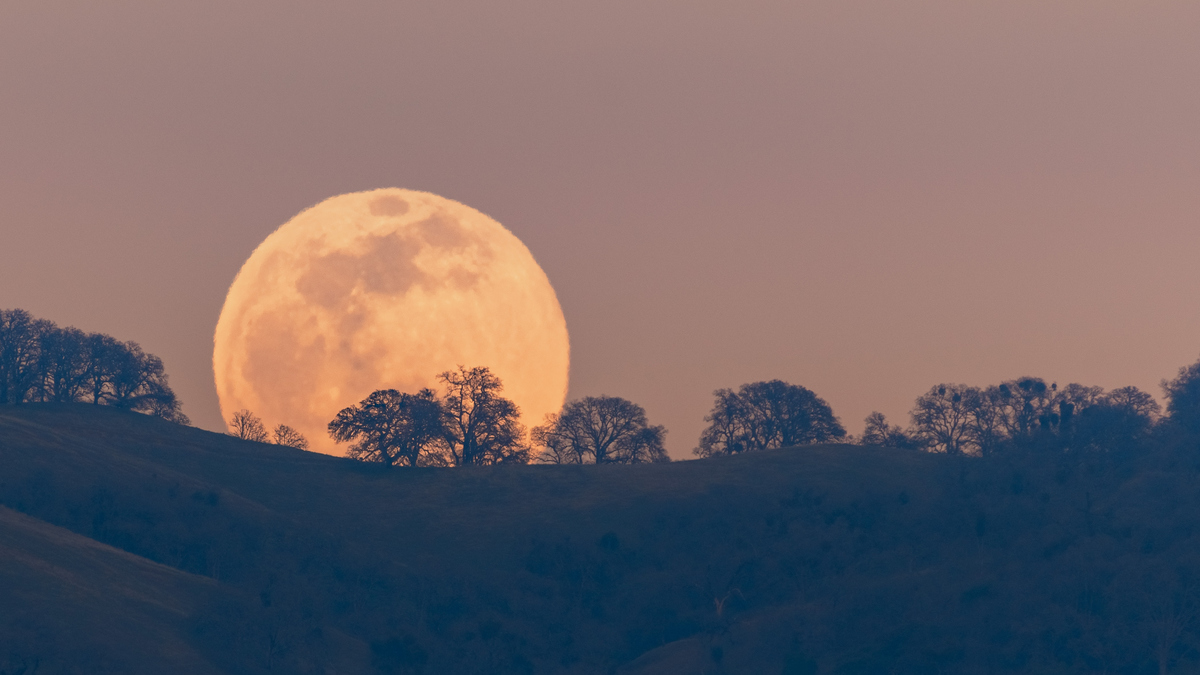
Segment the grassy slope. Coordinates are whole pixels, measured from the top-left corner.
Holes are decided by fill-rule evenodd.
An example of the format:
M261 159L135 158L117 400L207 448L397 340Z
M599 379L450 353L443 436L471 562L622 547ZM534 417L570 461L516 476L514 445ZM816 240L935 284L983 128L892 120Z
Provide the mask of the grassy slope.
M80 661L92 664L91 672L138 673L217 673L182 637L187 617L219 589L215 582L154 563L5 508L0 509L0 606L7 608L2 619L7 653L0 656L0 672L18 672L21 667L49 672Z
M1154 627L1143 618L1165 608L1189 582L1179 570L1196 562L1199 490L1194 466L1171 471L1064 465L991 464L849 446L823 446L704 461L633 467L513 467L449 470L394 470L235 439L109 409L86 406L0 407L0 504L182 571L214 579L221 590L200 604L170 603L187 621L163 620L158 632L120 629L111 642L180 653L193 648L227 671L371 672L371 643L377 667L386 672L666 672L990 672L1012 670L1137 672L1154 664ZM28 598L78 614L83 626L96 625L93 604L60 594L44 578ZM22 586L16 554L3 560L4 593ZM1168 648L1172 665L1197 661L1181 639ZM89 559L99 547L82 554L47 549L47 561ZM161 565L129 570L155 589ZM98 589L114 587L99 571L84 574Z

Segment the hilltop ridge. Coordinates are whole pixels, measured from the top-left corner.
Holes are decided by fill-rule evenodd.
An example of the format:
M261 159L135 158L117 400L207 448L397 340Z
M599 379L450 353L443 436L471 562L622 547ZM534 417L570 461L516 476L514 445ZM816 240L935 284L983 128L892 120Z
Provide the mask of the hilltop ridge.
M142 654L150 644L165 653L198 655L197 672L357 672L670 673L684 668L714 673L993 672L1008 670L1136 672L1164 657L1171 666L1197 662L1189 627L1155 653L1152 621L1192 589L1200 495L1196 462L1176 456L1077 458L1011 457L988 460L844 445L813 446L694 461L632 466L508 466L450 469L394 469L216 434L110 408L48 404L0 407L0 504L25 515L0 514L0 526L70 544L38 549L37 538L10 537L0 576L29 611L80 616L79 626L99 625L99 605L57 591L46 574L27 584L29 555L40 555L50 567L73 565L102 593L117 593L135 583L172 600L175 618L146 633L135 620L116 623L108 642ZM37 621L38 640L7 627L2 644L39 644L68 639L73 629ZM109 559L119 561L119 585L93 569ZM122 600L136 616L152 616L133 600ZM73 668L94 668L82 651Z

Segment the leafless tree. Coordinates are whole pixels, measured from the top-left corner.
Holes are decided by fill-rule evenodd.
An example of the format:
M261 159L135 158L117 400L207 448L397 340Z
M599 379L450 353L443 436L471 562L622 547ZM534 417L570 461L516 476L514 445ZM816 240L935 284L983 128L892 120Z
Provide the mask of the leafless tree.
M243 409L233 413L229 423L230 430L226 433L232 436L245 440L265 443L268 442L268 436L261 420L249 410Z
M934 387L928 392L917 399L911 414L913 427L918 438L933 451L951 454L963 454L971 450L972 431L970 425L973 400L979 394L978 390L961 384L942 384Z
M444 451L447 463L453 465L491 464L517 462L522 463L529 461L530 449L525 442L525 428L519 423L520 410L513 402L500 396L503 386L500 380L485 367L466 368L460 365L457 370L443 372L438 377L446 389L442 398Z
M1143 417L1151 423L1157 420L1161 413L1161 406L1151 395L1133 386L1128 386L1112 390L1102 397L1101 402L1124 409Z
M917 449L921 444L915 439L911 437L898 425L891 425L887 420L885 415L879 412L872 412L865 418L864 433L859 440L859 444L905 449Z
M296 448L302 450L308 450L309 444L306 438L300 432L293 428L284 424L278 424L273 431L273 439L276 444Z
M47 321L34 319L26 310L16 309L12 310L0 310L0 404L18 404L26 401L31 391L36 389L40 352L41 336L53 328L53 324Z
M69 327L64 329L45 331L40 337L39 362L40 380L37 400L45 402L72 402L80 400L84 394L87 380L88 364L86 348L87 335L78 329Z

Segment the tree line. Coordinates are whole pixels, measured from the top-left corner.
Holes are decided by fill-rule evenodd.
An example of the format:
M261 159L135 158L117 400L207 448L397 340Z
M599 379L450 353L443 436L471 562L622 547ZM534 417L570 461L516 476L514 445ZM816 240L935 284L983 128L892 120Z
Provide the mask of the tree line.
M936 385L915 400L907 428L892 424L878 411L867 416L862 436L849 437L827 403L806 388L776 380L742 385L738 390L722 389L715 391L715 404L694 454L705 457L826 442L844 442L957 455L988 456L1018 448L1081 452L1104 451L1135 446L1155 433L1175 431L1200 436L1200 361L1180 369L1176 378L1162 382L1167 401L1165 412L1151 394L1131 386L1111 390L1074 383L1061 387L1037 377L1024 377L984 387L947 383Z
M1047 447L1065 451L1093 451L1129 447L1159 429L1174 428L1200 434L1200 361L1163 383L1168 402L1166 415L1152 395L1131 386L1111 390L1072 383L1062 387L1038 377L1024 377L984 387L940 383L916 399L907 428L891 424L881 412L868 415L862 436L849 436L828 403L809 389L778 380L756 382L714 391L714 403L694 454L702 458L831 442L843 442L958 455L988 456L1018 447ZM516 404L501 395L503 384L487 367L460 368L438 375L442 389L403 393L393 389L377 390L357 404L341 410L327 429L338 443L349 443L348 457L393 466L457 466L531 462L561 464L629 464L670 461L664 449L665 427L649 424L644 408L624 398L592 395L569 403L527 433ZM239 411L231 422L234 436L272 443L260 421L247 411ZM275 430L273 442L306 449L307 439L291 428L280 424Z
M503 382L486 367L461 367L438 374L441 392L426 388L412 394L391 389L376 390L357 404L342 409L328 425L329 434L337 443L348 443L348 457L389 466L437 467L525 463L584 464L628 464L670 461L664 447L665 427L649 425L643 408L625 399L607 396L589 397L567 403L559 413L548 415L543 424L528 430L520 422L520 408L502 395ZM281 423L270 436L259 418L248 410L240 410L229 421L229 434L243 439L308 449L307 438Z
M336 442L349 442L348 456L362 460L400 466L457 466L536 462L545 463L635 463L668 461L663 444L665 428L648 424L644 408L624 399L609 396L589 397L567 403L559 414L549 415L543 424L526 433L517 404L502 396L502 381L486 367L460 367L437 375L443 391L424 389L412 395L391 389L375 391L358 404L343 409L327 427Z
M0 404L18 404L38 402L82 402L105 405L152 415L181 424L189 424L180 402L170 387L161 359L144 351L135 341L122 342L105 334L84 332L74 327L61 328L49 320L36 319L23 309L0 310Z
M1157 431L1181 429L1200 433L1200 362L1181 369L1176 378L1162 383L1168 402L1165 416L1159 403L1149 394L1133 386L1110 390L1073 383L1062 387L1038 377L1025 377L983 387L940 383L916 399L907 429L889 424L884 415L875 411L868 416L860 444L924 450L955 455L990 456L1016 448L1056 450L1066 452L1093 452L1135 446Z

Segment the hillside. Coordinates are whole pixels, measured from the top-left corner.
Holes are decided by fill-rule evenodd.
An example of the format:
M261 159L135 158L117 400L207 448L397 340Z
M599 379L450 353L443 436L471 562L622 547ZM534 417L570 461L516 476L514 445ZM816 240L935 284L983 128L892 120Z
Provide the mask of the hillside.
M17 672L22 667L51 671L80 663L93 664L99 672L145 673L218 673L183 638L187 618L204 602L209 594L221 592L214 581L174 570L0 507L0 605L6 609L2 620L5 649L0 672Z
M651 673L1122 672L1181 672L1200 665L1194 612L1200 568L1200 482L1195 449L1124 457L1014 457L978 460L851 446L815 446L701 461L633 466L528 466L467 469L392 469L236 439L104 407L44 404L0 408L0 504L25 515L1 512L0 597L32 619L7 621L0 639L10 660L34 658L39 648L62 656L37 672L137 672L111 654L142 662L144 672ZM110 655L90 648L67 653L42 644L111 644Z

